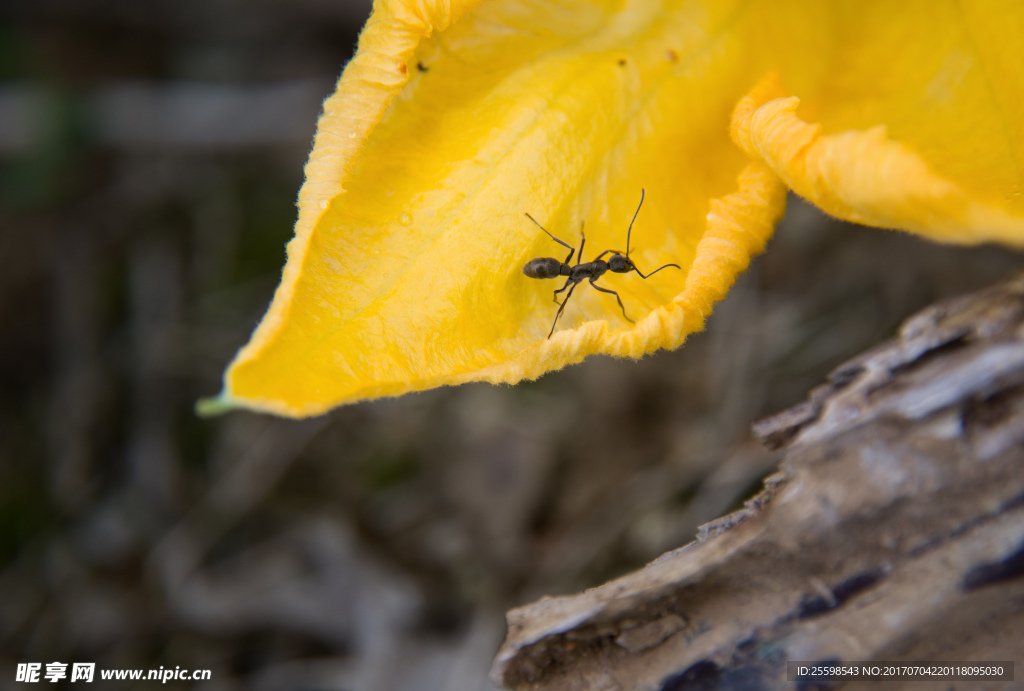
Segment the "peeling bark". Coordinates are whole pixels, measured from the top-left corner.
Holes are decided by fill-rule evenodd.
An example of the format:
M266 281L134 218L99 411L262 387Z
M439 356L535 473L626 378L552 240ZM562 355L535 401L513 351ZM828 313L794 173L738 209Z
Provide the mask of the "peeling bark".
M1024 274L992 288L934 305L905 322L897 338L837 368L804 404L754 425L755 434L771 447L786 450L779 471L765 481L765 490L739 511L702 526L695 542L661 557L641 570L575 596L544 599L508 612L508 634L491 670L493 682L505 688L553 691L640 689L795 689L786 679L786 660L911 661L1012 661L1024 647L1024 402Z

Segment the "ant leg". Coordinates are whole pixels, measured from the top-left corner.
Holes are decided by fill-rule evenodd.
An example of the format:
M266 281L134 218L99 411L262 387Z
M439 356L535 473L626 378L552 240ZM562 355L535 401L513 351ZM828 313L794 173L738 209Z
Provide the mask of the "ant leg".
M622 311L624 318L631 323L635 323L635 321L628 317L623 304L619 296L615 291L603 288L595 284L595 279L591 279L590 283L592 287L601 292L608 293L615 296Z
M624 254L618 250L613 250L609 249L602 252L592 261L600 260L604 256L609 253L616 254Z
M565 300L561 303L560 308L557 313L547 338L550 339L555 329L556 324L565 306L572 294L574 289L578 285L574 283L570 288Z
M577 257L577 266L582 259L583 254L583 250L585 243L585 236L583 230L583 222L581 222L581 243L579 251L579 255ZM567 261L564 263L568 263L568 259Z
M548 231L528 213L525 213L526 217L528 218L544 232L557 242L570 250L569 255L563 263L568 263L574 255L576 249L556 237Z
M681 268L678 264L669 263L658 268L646 275L645 275L634 265L634 270L644 279L648 278L664 268L673 267L681 270Z
M562 292L569 288L571 283L572 283L572 279L569 277L563 287L554 291L553 295L557 296L557 294ZM553 297L554 301L557 304L561 305L562 303L558 302L557 297Z

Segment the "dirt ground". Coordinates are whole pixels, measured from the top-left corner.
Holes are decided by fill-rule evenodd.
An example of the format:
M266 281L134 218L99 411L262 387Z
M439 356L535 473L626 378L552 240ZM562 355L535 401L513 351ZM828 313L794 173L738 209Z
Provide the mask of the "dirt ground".
M487 670L504 633L504 611L544 595L574 592L628 571L692 539L698 525L736 507L757 490L778 459L750 439L750 422L796 403L838 363L892 335L899 321L930 302L991 283L1023 262L1021 255L994 247L958 248L829 220L795 198L775 237L700 333L679 350L632 361L599 358L515 387L471 385L348 406L319 419L297 422L246 413L199 420L193 402L218 390L222 370L264 311L280 273L317 110L350 53L368 6L344 0L41 0L31 3L8 1L0 4L0 686L12 685L17 662L94 661L99 667L212 669L202 689L488 690Z

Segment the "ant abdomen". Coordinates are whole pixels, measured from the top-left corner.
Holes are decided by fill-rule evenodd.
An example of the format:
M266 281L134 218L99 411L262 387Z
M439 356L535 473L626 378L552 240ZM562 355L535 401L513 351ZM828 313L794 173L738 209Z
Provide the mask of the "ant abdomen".
M526 263L523 268L523 272L526 276L539 279L554 278L559 277L562 273L563 264L555 258L536 258ZM564 275L569 275L566 271Z

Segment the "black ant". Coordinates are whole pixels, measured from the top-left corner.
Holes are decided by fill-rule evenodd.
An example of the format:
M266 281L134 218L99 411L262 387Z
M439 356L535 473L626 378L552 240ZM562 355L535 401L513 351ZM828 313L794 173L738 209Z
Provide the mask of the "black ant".
M569 266L576 250L549 232L528 213L524 214L554 240L571 251L563 263L552 257L532 259L523 266L523 273L529 277L539 279L556 278L562 276L568 276L566 283L559 289L554 291L554 302L560 306L548 336L550 338L561 314L576 285L587 279L596 290L615 296L626 320L635 323L626 313L623 303L616 292L596 285L595 281L608 271L624 274L635 270L644 280L665 268L671 267L682 269L679 265L671 263L662 266L646 275L641 272L629 258L631 230L644 200L644 190L641 190L641 199L627 232L627 248L624 256L619 250L604 250L593 261L581 264L585 238L581 223L581 242L576 266ZM557 295L568 289L568 293L562 302L557 301ZM602 257L609 253L613 254L607 262Z

